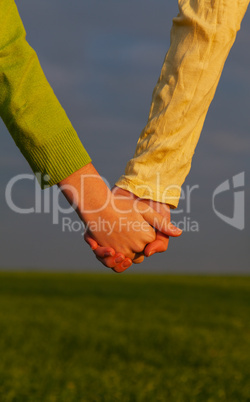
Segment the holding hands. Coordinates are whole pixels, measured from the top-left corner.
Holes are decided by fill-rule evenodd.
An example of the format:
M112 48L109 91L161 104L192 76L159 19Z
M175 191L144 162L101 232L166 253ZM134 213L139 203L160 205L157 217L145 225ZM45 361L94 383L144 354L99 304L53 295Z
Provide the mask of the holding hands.
M111 191L100 176L91 163L90 163L59 183L59 186L67 199L76 210L80 218L84 223L86 227L85 240L90 245L98 259L106 266L113 269L116 272L122 272L131 266L133 261L135 263L140 263L144 260L144 256L148 257L157 252L163 252L168 248L169 236L177 237L183 232L170 223L170 209L168 205L156 202L151 200L141 199L129 192L118 187L116 187Z

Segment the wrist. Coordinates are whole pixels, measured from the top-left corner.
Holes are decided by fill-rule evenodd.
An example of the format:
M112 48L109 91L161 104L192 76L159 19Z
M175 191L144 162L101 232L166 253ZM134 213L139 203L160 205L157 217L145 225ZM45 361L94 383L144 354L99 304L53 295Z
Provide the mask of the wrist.
M93 165L89 163L68 177L61 181L58 185L61 190L68 201L75 209L81 219L86 224L92 219L94 215L108 206L111 196L111 192L106 184Z

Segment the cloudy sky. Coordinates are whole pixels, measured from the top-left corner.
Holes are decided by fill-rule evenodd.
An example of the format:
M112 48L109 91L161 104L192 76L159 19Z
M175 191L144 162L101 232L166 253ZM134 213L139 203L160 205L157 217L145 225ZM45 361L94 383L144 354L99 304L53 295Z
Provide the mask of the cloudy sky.
M48 79L99 171L112 184L122 174L127 161L133 154L138 137L147 119L152 91L157 80L165 54L169 45L169 35L173 18L178 12L177 1L149 0L124 1L108 0L104 2L97 0L18 0L17 4L27 32L27 39L37 52L42 66ZM250 174L250 72L250 15L248 10L234 46L227 61L215 98L212 104L194 157L191 171L182 189L186 195L188 187L196 186L191 195L191 207L189 211L186 198L181 201L178 212L173 215L173 220L185 226L182 238L171 240L168 252L152 257L139 266L135 266L129 271L140 272L243 273L250 273L250 220L247 206L250 200L249 182ZM52 223L52 213L20 214L13 212L6 203L5 194L9 181L18 174L31 174L31 170L17 148L2 122L0 122L1 139L0 158L0 196L1 210L0 240L1 244L0 265L1 269L87 270L100 273L105 270L84 243L81 233L74 224L75 232L63 228L61 215L58 224ZM233 177L241 172L245 173L245 186L236 190L244 191L245 209L241 204L241 193L236 204L242 210L239 219L244 220L245 228L240 230L228 224L214 212L212 204L213 193L220 184L228 180L231 187ZM12 197L15 204L24 209L35 206L35 180L27 179L14 184ZM234 213L234 191L226 191L217 196L215 203L216 210L225 216L232 218ZM75 214L64 215L74 222L78 221ZM45 195L52 200L53 188ZM66 207L61 197L60 205Z

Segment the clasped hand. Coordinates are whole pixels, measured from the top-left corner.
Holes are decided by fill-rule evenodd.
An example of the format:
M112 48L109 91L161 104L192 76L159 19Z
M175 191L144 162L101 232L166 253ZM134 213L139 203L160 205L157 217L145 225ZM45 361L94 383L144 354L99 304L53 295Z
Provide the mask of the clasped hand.
M160 253L167 250L170 236L175 237L180 236L182 231L170 223L170 207L166 204L145 199L140 199L131 193L115 186L112 191L114 205L117 205L118 201L123 203L122 208L127 208L128 204L132 207L133 214L127 215L127 225L124 219L125 209L122 209L123 216L119 234L114 232L114 238L110 239L109 246L113 243L112 247L105 246L104 242L98 241L94 234L87 228L84 236L85 240L90 246L94 252L97 258L102 264L118 273L122 272L128 268L134 263L137 264L143 262L144 256L149 257L156 253ZM124 241L120 245L119 241Z
M162 252L167 249L170 235L176 237L181 235L182 231L171 224L170 219L170 209L168 205L157 202L151 200L141 199L128 191L116 187L111 191L91 163L90 163L60 182L59 186L66 198L74 207L80 218L84 222L86 229L85 238L86 242L90 245L98 259L106 266L113 269L116 272L122 272L134 263L140 263L144 260L144 256L148 257L157 252Z

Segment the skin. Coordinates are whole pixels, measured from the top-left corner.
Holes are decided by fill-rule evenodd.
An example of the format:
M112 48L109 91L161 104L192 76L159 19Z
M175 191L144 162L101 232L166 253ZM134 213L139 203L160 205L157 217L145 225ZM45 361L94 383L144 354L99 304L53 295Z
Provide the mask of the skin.
M131 197L122 197L112 193L91 163L88 164L59 183L59 187L71 205L73 205L80 218L84 223L92 237L99 244L103 246L110 247L118 253L123 255L132 260L137 257L138 254L142 252L147 244L152 242L155 238L155 232L150 223L154 218L151 212L143 202L137 202ZM105 224L105 228L100 225L100 218Z
M170 224L170 215L167 210L162 211L166 206L159 207L157 204L149 200L142 200L130 193L124 190L115 187L112 193L91 163L85 166L57 184L68 201L75 209L80 218L84 223L87 229L85 239L90 245L94 251L97 258L106 266L113 269L116 272L122 272L131 266L132 262L139 263L143 261L144 255L149 256L156 252L164 251L167 247L169 236L177 236L182 233ZM105 223L100 225L100 220ZM161 229L161 233L156 230Z
M170 223L170 209L169 205L151 200L141 200L144 204L151 207L156 212L159 220L159 214L161 217L160 219L161 225L157 226L165 232L156 229L156 235L155 240L145 246L144 252L137 255L131 262L127 261L124 255L116 253L114 249L100 246L91 236L88 230L85 234L85 240L90 246L94 252L98 260L104 265L119 273L124 271L132 265L132 263L140 263L144 261L144 256L149 257L156 253L160 253L167 250L169 242L169 237L179 237L183 232ZM119 195L138 200L138 197L131 193L118 187L114 187L113 192Z

